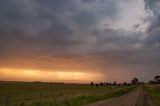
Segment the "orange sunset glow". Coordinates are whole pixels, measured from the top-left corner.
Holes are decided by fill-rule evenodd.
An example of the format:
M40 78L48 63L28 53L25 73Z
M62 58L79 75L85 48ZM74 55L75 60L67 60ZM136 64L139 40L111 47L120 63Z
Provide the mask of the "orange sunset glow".
M0 70L0 74L2 77L1 76L0 80L6 79L7 80L16 81L14 80L27 81L44 81L51 82L55 81L60 82L64 81L71 82L86 82L95 81L99 81L103 80L103 78L104 76L100 74L90 73L79 72L77 71L72 72L66 71L68 72L59 70L57 71L49 71L33 70L29 70L17 69L1 68Z

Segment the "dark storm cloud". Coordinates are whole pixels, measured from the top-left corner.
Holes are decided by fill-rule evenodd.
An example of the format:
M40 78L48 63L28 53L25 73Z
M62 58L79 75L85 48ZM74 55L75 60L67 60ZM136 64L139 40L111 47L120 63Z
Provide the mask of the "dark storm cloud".
M69 44L72 42L72 31L69 27L59 21L52 11L44 10L48 8L43 7L42 9L38 2L34 3L30 1L27 2L23 1L17 0L9 2L5 1L1 1L0 6L2 8L1 11L0 19L1 25L0 23L1 31L1 35L0 35L2 43L0 48L5 48L9 50L12 49L16 49L20 47L19 51L21 52L22 51L28 49L26 52L30 52L35 49L42 49L41 51L46 48L50 49L54 49L54 45L64 45ZM50 3L52 4L51 6L49 2L50 8L53 4L56 5L66 3L65 1L58 2L54 2ZM62 10L57 7L51 9L55 11ZM42 4L46 4L41 1L41 6ZM54 44L53 45L49 45L48 43Z
M149 21L151 21L151 25L149 31L155 30L153 29L156 28L160 27L160 1L158 0L144 0L145 2L145 7L148 12L151 11L153 14L153 16L151 20Z
M150 24L149 29L148 27L148 32L149 36L146 41L149 47L150 45L155 46L157 45L159 48L160 42L160 33L159 35L160 31L160 1L158 0L143 0L145 1L145 5L146 11L150 12L154 15L149 18Z
M95 25L96 19L94 15L95 14L93 14L89 12L84 12L86 11L79 13L75 18L75 20L77 24L78 25L82 28L90 27L91 26Z
M117 28L118 24L114 25L117 27L111 27L114 21L118 22L118 20L128 13L123 14L123 16L119 15L123 10L119 9L125 6L119 6L120 2L126 2L126 0L5 0L1 0L0 3L0 61L1 65L6 58L12 62L14 57L24 57L24 61L26 62L30 59L29 63L35 63L37 67L44 66L50 67L52 62L55 62L54 58L59 54L67 57L66 60L70 59L80 64L88 60L92 61L91 63L87 62L85 64L93 64L93 66L99 65L100 67L102 66L104 71L110 64L121 65L129 64L136 65L151 65L160 63L159 48L153 48L153 44L158 46L158 44L160 41L159 31L160 23L160 11L159 0L145 0L146 11L150 10L153 14L153 18L149 18L151 25L146 33L140 31L126 30L121 28ZM34 62L33 57L41 56L41 55L45 57L45 55L49 62L44 63ZM144 39L141 38L147 33L149 36ZM133 26L138 28L141 25L134 23L139 26ZM127 4L132 1L127 0ZM126 26L123 23L122 26Z
M94 6L90 5L89 9L85 9L89 7L84 4L84 10L83 8L82 10L80 6L77 5L83 5L83 2L77 2L70 0L63 0L45 1L41 0L33 1L30 0L26 1L14 0L16 1L0 1L1 9L0 8L1 13L0 18L1 35L2 45L1 43L2 48L15 49L20 46L22 50L26 48L29 50L30 46L28 45L32 45L31 50L35 48L44 50L42 49L48 48L51 52L51 48L54 52L58 52L59 51L54 51L53 49L58 48L64 49L63 53L68 51L65 49L75 48L76 52L76 48L81 50L81 46L83 49L83 46L88 44L88 39L90 39L89 31L86 31L86 29L91 28L91 33L95 28L96 30L97 23L99 18L103 17L103 13L105 11L101 9L95 10L97 11L92 10ZM111 7L111 5L109 5L105 7L107 11L107 9L113 10L115 11L114 7ZM69 20L68 20L64 18L68 16L68 14L64 15L62 15L69 12L71 16L70 15ZM105 13L104 15L110 14L113 12L111 11ZM113 2L110 1L106 2L113 5ZM99 16L95 13L97 13L100 12ZM81 34L79 32L85 32ZM18 42L14 44L15 41ZM98 4L99 8L100 4ZM107 16L110 17L111 15ZM74 27L75 29L71 28ZM6 42L11 42L9 43Z
M122 44L124 48L125 45L131 47L133 44L141 42L140 41L139 36L143 35L142 34L141 32L133 33L121 30L116 30L108 28L107 29L103 29L105 30L95 32L95 36L101 40L98 40L99 43L103 45L104 44L109 43L113 43L117 45L118 46L122 46ZM126 49L128 49L127 47ZM126 45L127 44L129 45Z

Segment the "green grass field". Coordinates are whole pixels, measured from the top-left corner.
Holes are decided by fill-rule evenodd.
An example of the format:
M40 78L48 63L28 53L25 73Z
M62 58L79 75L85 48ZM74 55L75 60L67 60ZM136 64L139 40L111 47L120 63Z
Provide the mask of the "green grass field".
M106 99L114 97L120 96L130 91L134 88L133 86L129 87L125 86L117 86L113 88L114 87L109 86L95 87L87 85L77 84L64 84L44 83L36 83L12 82L7 82L3 83L0 83L0 106L78 106L95 102L97 101Z
M146 91L148 91L151 96L153 100L156 105L156 106L160 106L160 85L150 85L146 86Z

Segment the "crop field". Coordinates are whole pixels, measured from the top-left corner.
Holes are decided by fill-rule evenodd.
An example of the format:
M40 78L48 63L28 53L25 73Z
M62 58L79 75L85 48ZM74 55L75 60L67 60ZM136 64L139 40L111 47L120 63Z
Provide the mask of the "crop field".
M114 97L120 96L130 91L134 88L136 88L133 86L101 86L97 87L93 86L90 86L86 84L68 84L48 83L42 83L38 82L34 83L28 82L1 82L0 85L0 106L78 106L95 102L97 101L106 99Z
M160 106L160 83L159 85L157 84L153 85L147 85L146 87L146 91L148 91L153 100L153 102L154 102L156 106Z

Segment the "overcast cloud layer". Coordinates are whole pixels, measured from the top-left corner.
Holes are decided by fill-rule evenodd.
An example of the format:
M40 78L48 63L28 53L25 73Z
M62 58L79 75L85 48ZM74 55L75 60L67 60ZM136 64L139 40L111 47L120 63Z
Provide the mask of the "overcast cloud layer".
M52 70L57 69L76 70L74 69L86 70L103 73L107 76L113 76L113 78L118 79L126 78L136 76L140 77L146 81L148 77L151 78L155 75L160 73L160 7L160 0L89 0L1 0L0 3L0 67L41 68ZM123 75L124 73L128 74Z

